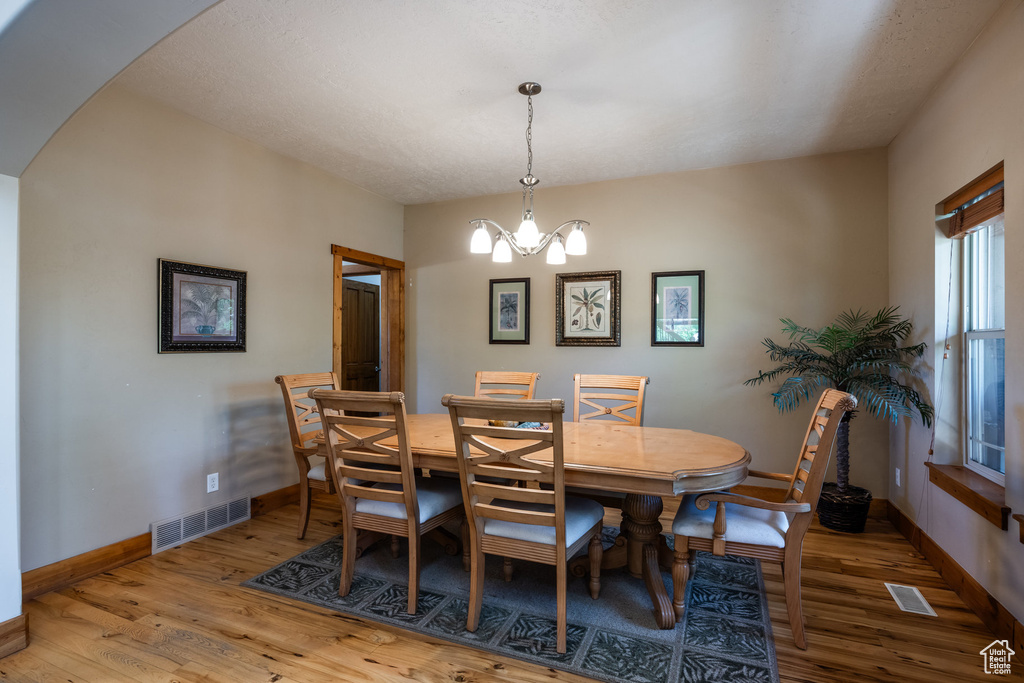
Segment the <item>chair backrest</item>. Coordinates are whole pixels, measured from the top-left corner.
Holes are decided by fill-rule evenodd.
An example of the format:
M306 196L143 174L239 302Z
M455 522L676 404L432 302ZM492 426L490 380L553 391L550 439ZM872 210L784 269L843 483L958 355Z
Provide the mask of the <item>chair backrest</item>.
M641 426L643 421L644 393L650 378L642 376L600 375L574 374L574 399L573 422L606 417L623 421L634 426ZM593 408L593 412L583 413L584 405ZM599 389L606 390L600 392L584 391L588 389Z
M315 453L317 445L310 443L321 434L321 420L314 401L308 397L308 391L313 388L339 389L340 385L337 374L331 372L279 375L274 379L281 387L285 404L288 424L292 446L297 456Z
M555 528L556 548L565 548L563 425L564 401L560 399L539 400L492 399L447 395L441 399L450 412L467 517L480 532L484 518L494 519ZM554 505L554 512L539 512L502 505L503 501L518 503ZM490 426L489 421L506 423L539 422L547 429L538 429ZM517 487L519 481L550 485L544 489Z
M494 371L478 371L476 374L474 396L480 398L487 397L510 398L514 397L529 400L534 399L535 386L537 381L540 377L540 373Z
M339 496L350 515L357 498L397 503L405 506L408 520L415 522L419 517L411 451L408 440L404 394L400 392L367 392L312 389L308 396L315 401L321 415L331 469L337 483ZM386 445L381 442L394 437L398 445ZM350 414L354 413L378 413L373 417Z
M833 389L828 389L823 392L816 405L806 432L796 467L786 494L786 501L806 502L810 504L810 516L814 514L820 494L825 473L834 447L839 426L844 417L857 406L857 400L852 394Z

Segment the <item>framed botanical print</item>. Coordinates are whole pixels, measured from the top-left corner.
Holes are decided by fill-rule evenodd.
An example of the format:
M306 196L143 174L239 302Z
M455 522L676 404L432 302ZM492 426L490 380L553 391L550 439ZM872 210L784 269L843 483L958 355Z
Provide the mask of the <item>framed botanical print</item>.
M652 272L651 306L651 346L704 346L704 270L698 271Z
M509 279L490 279L489 342L493 344L530 344L530 278L511 278Z
M158 259L159 299L159 353L220 352L244 352L246 348L245 332L246 272L195 264Z
M591 272L556 274L555 307L555 324L556 346L621 346L620 310L621 271L597 271Z

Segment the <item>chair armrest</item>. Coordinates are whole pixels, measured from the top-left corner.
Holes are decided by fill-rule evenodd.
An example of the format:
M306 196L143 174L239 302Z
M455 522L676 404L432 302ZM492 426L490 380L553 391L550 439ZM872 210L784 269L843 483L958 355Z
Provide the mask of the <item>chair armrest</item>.
M752 470L748 470L748 476L787 482L791 480L792 476L791 474L771 473Z
M733 503L773 511L800 513L810 512L810 503L786 502L772 502L748 496L723 492L717 492L700 495L695 501L695 506L701 510L707 510L712 502Z

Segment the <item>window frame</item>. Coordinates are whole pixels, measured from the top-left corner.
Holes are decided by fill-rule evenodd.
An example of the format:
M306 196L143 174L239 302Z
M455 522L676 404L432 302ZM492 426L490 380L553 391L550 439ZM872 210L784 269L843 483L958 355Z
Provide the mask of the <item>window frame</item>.
M972 341L979 340L1002 339L1005 355L1005 227L1003 249L1003 328L984 328L972 329L975 317L972 307L977 286L976 273L973 267L976 244L980 233L990 228L986 227L966 235L963 240L961 260L963 316L963 323L961 327L962 357L961 369L963 398L962 425L963 445L962 460L965 468L990 480L1001 486L1005 486L1005 473L972 460L972 415L976 412L972 395L973 366L971 352ZM1002 462L1005 470L1005 429L1006 419L1004 402L1003 427L1004 431L1003 447L988 445L1002 450L1003 454ZM1003 366L1003 383L1005 388L1005 356ZM1003 216L1005 221L1005 212L997 215Z

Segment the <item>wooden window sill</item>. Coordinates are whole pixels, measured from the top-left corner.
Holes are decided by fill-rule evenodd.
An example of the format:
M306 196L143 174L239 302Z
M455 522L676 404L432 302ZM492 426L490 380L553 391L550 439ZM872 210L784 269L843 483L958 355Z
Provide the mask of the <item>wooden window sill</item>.
M1024 515L1018 514L1012 515L1017 521L1019 525L1020 541L1024 545Z
M1005 503L1005 488L974 472L962 466L950 465L943 465L927 462L926 465L929 469L929 480L972 510L1003 530L1007 530L1010 509Z

